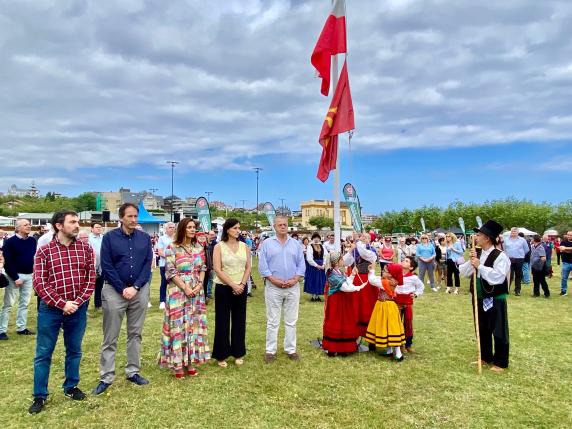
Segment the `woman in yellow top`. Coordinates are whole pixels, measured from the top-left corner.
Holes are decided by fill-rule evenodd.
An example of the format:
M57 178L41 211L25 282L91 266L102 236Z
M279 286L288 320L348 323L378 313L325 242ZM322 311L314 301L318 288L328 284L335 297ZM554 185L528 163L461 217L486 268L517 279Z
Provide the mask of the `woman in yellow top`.
M251 269L250 254L249 250L245 243L239 241L240 225L237 219L229 218L224 222L221 240L214 248L213 257L213 267L215 274L215 333L212 357L216 359L220 367L227 367L226 359L230 356L235 357L235 363L238 367L244 363L243 358L246 353L245 340L247 292L246 284L249 278Z

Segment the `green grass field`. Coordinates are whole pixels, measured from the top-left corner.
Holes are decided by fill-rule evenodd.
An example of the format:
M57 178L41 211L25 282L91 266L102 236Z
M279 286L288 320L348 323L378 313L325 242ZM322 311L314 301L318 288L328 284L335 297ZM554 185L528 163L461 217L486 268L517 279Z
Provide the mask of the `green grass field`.
M43 412L35 416L29 416L33 376L34 337L18 337L14 331L15 308L9 330L10 341L0 343L0 419L2 427L67 428L104 427L123 428L146 427L209 428L244 427L373 428L444 427L563 428L572 426L572 311L571 296L559 297L559 273L550 282L552 299L531 298L531 286L523 286L522 296L509 298L509 317L511 345L509 370L500 375L485 370L480 377L470 363L476 359L476 347L473 333L470 300L465 279L458 297L428 290L415 304L415 353L407 355L405 361L396 363L368 352L344 358L329 358L309 342L321 336L323 304L309 302L309 296L302 296L298 326L298 343L302 361L290 362L282 352L274 364L264 365L265 309L260 279L256 276L258 287L248 304L247 352L245 366L222 369L213 363L200 367L200 377L178 380L157 366L162 314L157 307L159 275L156 271L152 285L152 307L147 316L142 349L142 373L152 383L144 388L132 385L122 376L125 363L125 330L121 334L117 356L117 379L107 394L74 403L62 395L64 351L61 338L55 351L50 382L51 395ZM102 315L92 316L91 310L85 337L80 386L86 393L97 384ZM35 329L35 306L31 304L29 327ZM214 321L214 302L209 307L209 322ZM211 345L215 327L210 324Z

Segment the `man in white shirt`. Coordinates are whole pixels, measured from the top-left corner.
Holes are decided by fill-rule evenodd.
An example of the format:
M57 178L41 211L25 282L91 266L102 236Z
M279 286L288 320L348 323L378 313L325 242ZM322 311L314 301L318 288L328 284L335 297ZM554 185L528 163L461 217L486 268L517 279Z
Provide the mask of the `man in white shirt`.
M327 239L323 244L324 247L328 253L330 253L336 251L337 251L335 244L335 237L333 233L329 233L331 234L328 234Z
M160 300L159 309L165 309L166 293L167 281L165 275L165 251L172 242L174 233L176 228L174 222L167 222L164 227L164 233L158 240L156 246L157 252L160 258L159 261L160 274L161 278L160 291Z
M104 279L102 275L101 262L101 245L103 237L102 231L102 227L101 223L97 222L92 222L91 227L91 231L89 235L89 243L93 249L95 254L96 262L96 278L94 294L94 304L96 311L102 308L101 294L104 282Z
M481 228L475 229L476 235L476 246L483 249L479 257L475 248L471 249L471 259L459 266L460 274L466 277L472 277L476 270L477 276L477 284L472 286L472 290L476 290L479 322L478 327L480 336L481 356L482 363L491 365L490 370L496 372L502 372L509 365L509 331L506 299L508 295L508 282L507 277L510 272L511 266L510 260L506 254L496 248L497 238L502 231L503 227L493 220L489 220Z

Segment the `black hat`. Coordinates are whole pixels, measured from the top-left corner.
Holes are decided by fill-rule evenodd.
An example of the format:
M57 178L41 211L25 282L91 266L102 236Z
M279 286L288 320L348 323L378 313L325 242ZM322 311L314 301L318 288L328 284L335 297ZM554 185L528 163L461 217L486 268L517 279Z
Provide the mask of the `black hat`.
M502 225L493 220L489 220L479 228L475 228L474 231L476 232L480 232L485 235L491 238L494 243L496 243L497 237L502 233L503 229Z

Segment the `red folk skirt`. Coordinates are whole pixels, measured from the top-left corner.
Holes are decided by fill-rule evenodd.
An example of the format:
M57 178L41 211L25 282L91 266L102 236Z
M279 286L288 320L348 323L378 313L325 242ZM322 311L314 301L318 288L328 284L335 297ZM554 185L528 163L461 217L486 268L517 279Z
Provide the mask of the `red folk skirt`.
M339 291L326 297L324 313L323 336L322 348L331 353L352 353L357 351L358 326L357 325L357 292L352 292L347 293Z
M365 337L367 329L372 313L377 301L378 295L378 288L368 283L362 290L352 293L352 295L357 295L356 299L358 328L358 336ZM358 286L367 281L368 277L368 274L356 274L353 284Z

